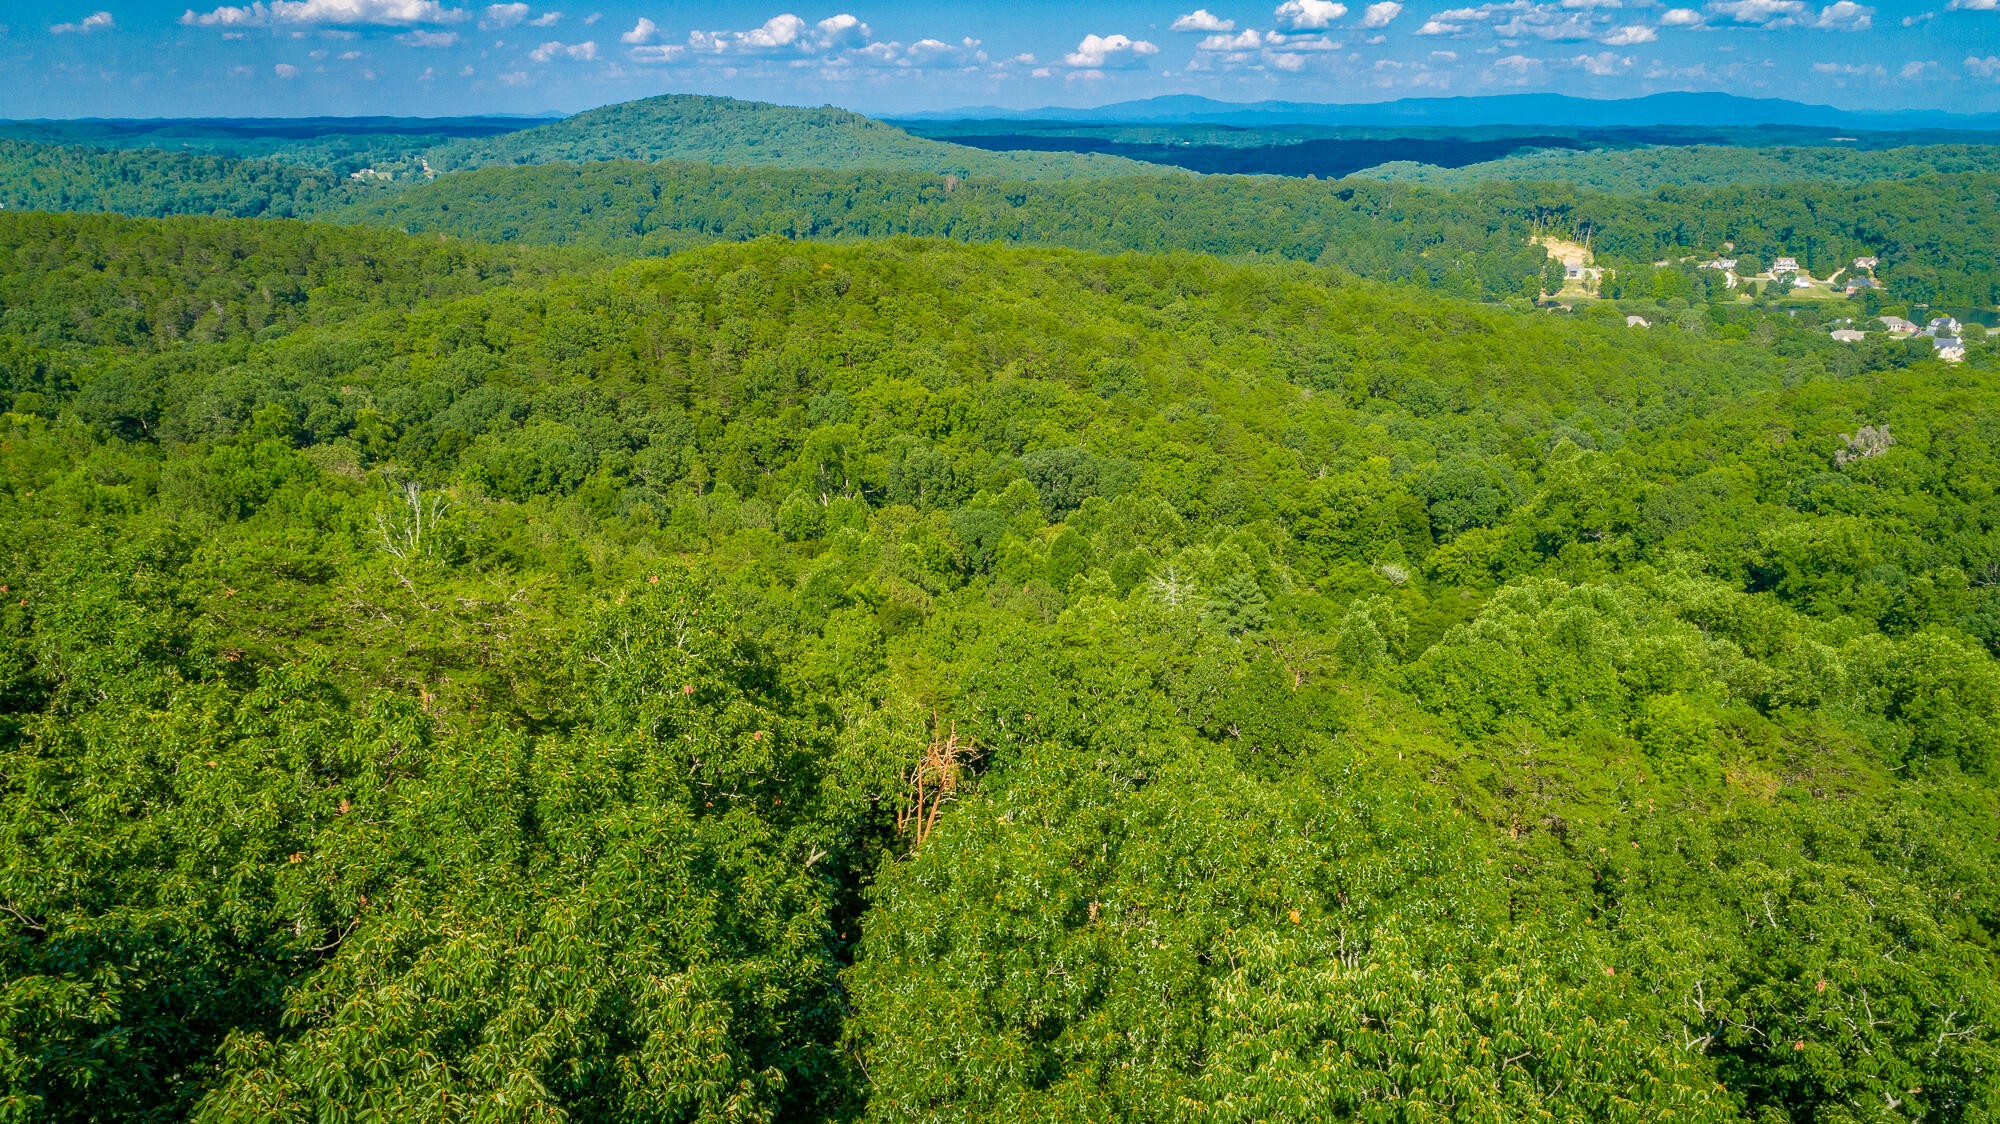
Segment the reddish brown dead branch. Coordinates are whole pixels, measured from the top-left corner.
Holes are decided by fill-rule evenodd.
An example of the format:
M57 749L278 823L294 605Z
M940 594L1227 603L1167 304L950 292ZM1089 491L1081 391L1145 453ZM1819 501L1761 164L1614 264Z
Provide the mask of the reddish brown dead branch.
M906 775L904 796L897 815L898 833L913 836L912 850L920 848L933 830L944 805L955 795L963 780L965 770L978 753L976 742L969 738L960 739L954 723L948 733L941 733L933 716L933 735L922 756Z

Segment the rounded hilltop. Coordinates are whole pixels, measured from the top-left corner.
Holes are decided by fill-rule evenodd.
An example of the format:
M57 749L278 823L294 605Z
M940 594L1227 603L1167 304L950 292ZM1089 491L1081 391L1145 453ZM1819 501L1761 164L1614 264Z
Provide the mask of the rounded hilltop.
M917 137L893 126L835 106L808 108L703 95L669 94L600 107L545 125L501 136L453 141L427 154L438 171L491 166L616 160L673 161L740 166L909 171L1022 179L1145 173L1161 174L1160 167L1096 154L994 152Z

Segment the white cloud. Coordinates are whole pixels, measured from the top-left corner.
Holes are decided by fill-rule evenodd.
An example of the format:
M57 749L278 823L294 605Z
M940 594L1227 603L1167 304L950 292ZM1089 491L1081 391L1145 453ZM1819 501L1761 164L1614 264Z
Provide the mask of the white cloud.
M1503 85L1525 85L1540 77L1544 67L1542 60L1517 54L1497 58L1489 67L1486 76L1488 80Z
M958 68L978 65L988 61L988 56L980 49L981 41L965 36L957 45L931 38L925 38L911 44L899 56L896 52L896 44L872 44L857 54L870 55L875 47L882 46L890 48L882 56L885 64L926 68Z
M1220 34L1210 36L1202 40L1198 45L1197 50L1215 52L1231 52L1255 50L1265 46L1265 36L1257 29L1247 29L1234 35Z
M593 40L575 44L565 44L559 41L549 41L541 44L530 52L529 57L535 62L544 63L558 59L565 58L576 61L589 61L597 59L597 45Z
M639 17L632 30L621 35L620 41L625 44L635 46L651 43L657 36L659 28L650 18Z
M1876 9L1857 3L1853 0L1836 0L1836 2L1822 9L1813 25L1817 29L1844 31L1865 31L1870 30Z
M1419 36L1471 36L1486 32L1501 40L1537 39L1552 42L1582 42L1595 39L1619 46L1652 41L1648 31L1636 24L1618 25L1612 13L1625 6L1624 0L1495 0L1475 6L1437 11L1416 30ZM1642 0L1633 6L1650 6L1651 0Z
M1990 11L2000 10L2000 0L1951 0L1947 5L1947 10L1967 10Z
M1235 29L1235 20L1219 18L1205 9L1196 9L1196 11L1177 17L1170 26L1170 30L1181 32L1210 33L1231 31Z
M1725 16L1737 23L1774 29L1795 26L1808 10L1803 0L1711 0L1706 6L1708 11Z
M842 13L819 21L815 28L818 49L842 49L864 46L873 35L867 24L850 14Z
M561 11L552 11L528 21L526 26L540 28L546 28L556 25L565 17Z
M1904 18L1901 22L1902 26L1906 28L1913 27L1936 18L1937 13L1932 11L1925 11Z
M73 23L63 23L52 25L49 29L51 34L59 35L66 34L79 34L86 35L96 31L107 31L116 29L115 19L109 11L99 11L85 17L81 20Z
M1363 17L1358 26L1364 29L1373 29L1385 27L1400 15L1405 6L1396 0L1381 0L1381 2L1369 4L1365 9Z
M454 32L414 30L397 37L399 42L409 46L421 48L447 48L456 44L459 36Z
M437 0L273 0L268 4L257 0L246 6L224 6L202 14L187 9L179 21L186 26L360 25L387 26L454 23L467 18L463 9L444 8Z
M633 61L648 64L675 62L686 53L687 48L677 45L646 45L634 47L628 54Z
M500 75L498 80L504 85L515 87L525 86L532 82L532 77L525 71L515 71Z
M1662 13L1658 22L1663 27L1693 27L1701 25L1703 18L1699 11L1689 8L1672 8Z
M1143 57L1158 54L1159 47L1145 40L1134 40L1122 34L1106 36L1087 34L1080 42L1077 48L1064 56L1064 65L1079 69L1106 69L1139 66Z
M1657 34L1652 28L1638 23L1619 28L1599 40L1609 46L1628 46L1652 42L1657 39Z
M1612 52L1607 51L1591 55L1580 55L1570 60L1570 64L1593 76L1609 76L1631 67L1634 61L1631 56L1621 57Z
M1595 38L1603 28L1589 17L1562 13L1556 9L1537 7L1494 26L1493 33L1505 39L1518 39L1532 37L1552 41L1580 41Z
M1921 79L1927 70L1938 67L1936 61L1911 61L1904 64L1899 70L1898 75L1902 80L1911 81Z
M1970 73L1987 78L2000 78L2000 56L1989 55L1982 58L1978 57L1968 57L1964 60L1963 67Z
M1299 30L1316 30L1328 28L1348 11L1346 5L1332 0L1284 0L1274 11L1275 18L1280 25Z
M769 19L760 27L742 31L694 31L689 34L688 49L705 54L802 55L863 45L872 37L870 27L851 14L842 13L809 25L800 17L787 13Z
M273 67L274 74L280 79L291 80L299 76L301 72L299 68L291 64L279 63Z
M514 2L512 3L498 3L489 5L478 25L481 30L497 30L514 26L525 20L531 9L527 3Z

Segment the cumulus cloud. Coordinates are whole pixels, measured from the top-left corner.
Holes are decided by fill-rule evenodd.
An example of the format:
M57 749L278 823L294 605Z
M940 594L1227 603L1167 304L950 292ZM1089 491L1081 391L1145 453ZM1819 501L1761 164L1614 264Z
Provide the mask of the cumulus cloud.
M688 48L700 54L805 55L837 49L864 45L872 35L869 27L853 15L844 13L810 24L798 16L788 13L770 18L760 27L742 31L694 31L689 34Z
M1540 77L1545 66L1542 60L1517 54L1497 58L1488 68L1486 76L1488 80L1503 85L1524 85L1534 81Z
M1951 0L1947 5L1947 10L1967 10L1990 11L2000 10L2000 0Z
M2000 78L2000 56L1990 55L1983 57L1968 56L1962 64L1967 72L1985 78Z
M1795 26L1808 11L1807 5L1801 0L1711 0L1706 6L1708 11L1728 18L1738 24L1776 29Z
M1134 40L1122 34L1103 36L1088 34L1079 43L1078 47L1064 56L1065 65L1078 69L1110 69L1141 66L1144 57L1157 54L1160 48L1145 40Z
M116 29L115 19L109 11L97 11L74 23L60 23L49 27L51 35L76 34L86 35L98 31L108 31Z
M1265 45L1265 37L1259 30L1247 29L1234 35L1220 34L1210 36L1202 40L1198 45L1198 49L1203 51L1218 52L1246 51L1258 49Z
M1606 51L1591 55L1579 55L1570 60L1571 65L1593 76L1609 76L1631 67L1634 60L1629 56L1621 57L1612 52Z
M1911 61L1904 64L1900 69L1898 73L1899 78L1906 81L1914 81L1922 78L1928 69L1936 68L1938 64L1934 61Z
M1611 46L1628 46L1652 42L1657 39L1657 34L1652 28L1639 24L1633 24L1615 29L1611 34L1602 37L1600 41Z
M1369 5L1365 8L1363 17L1358 26L1364 29L1376 29L1385 27L1400 15L1405 5L1395 0L1384 0Z
M1179 32L1212 33L1233 31L1236 25L1234 20L1220 18L1204 9L1197 9L1193 12L1177 17L1170 26L1170 30Z
M459 38L456 32L414 30L397 37L399 42L409 46L421 48L447 48L456 44Z
M1813 25L1817 29L1843 31L1865 31L1870 30L1875 9L1858 3L1853 0L1836 0L1836 2L1822 9Z
M274 73L279 79L292 80L299 76L301 72L297 66L285 63L278 63L273 68Z
M631 30L621 35L620 40L623 44L635 46L651 43L657 37L659 28L650 18L640 17Z
M1319 30L1327 28L1347 13L1346 5L1330 0L1285 0L1273 11L1277 22L1282 26L1300 30Z
M1437 11L1415 33L1424 36L1470 36L1484 32L1503 40L1538 39L1551 42L1582 42L1594 39L1618 46L1649 42L1654 38L1650 30L1639 24L1618 25L1614 13L1625 5L1619 0L1496 0L1476 6Z
M1814 73L1827 76L1842 77L1886 78L1887 72L1883 66L1871 64L1846 64L1827 62L1813 64L1811 69Z
M1663 27L1693 27L1701 25L1703 17L1699 11L1689 8L1672 8L1662 13L1658 22Z
M598 53L597 44L593 41L571 44L567 44L557 41L549 41L541 44L530 52L530 58L537 63L544 63L565 58L576 61L591 61L596 59Z
M821 20L815 27L815 40L819 49L840 49L864 46L872 36L871 28L852 14L843 13Z
M686 54L687 48L677 45L643 45L634 47L628 54L633 61L648 64L659 64L675 62Z
M485 10L484 14L478 25L481 30L498 30L515 26L526 19L530 11L529 4L514 2L490 4Z
M186 10L179 21L186 26L220 26L225 27L294 25L365 26L400 26L454 23L468 17L462 9L446 8L436 0L273 0L268 4L258 0L250 5L219 7L205 13Z
M526 22L528 27L545 28L554 26L564 18L564 13L557 11L551 11Z
M889 48L878 55L885 64L929 68L959 68L979 65L988 61L988 57L980 48L980 40L965 36L956 45L932 38L918 40L899 52L896 44L871 44L871 49L877 46Z

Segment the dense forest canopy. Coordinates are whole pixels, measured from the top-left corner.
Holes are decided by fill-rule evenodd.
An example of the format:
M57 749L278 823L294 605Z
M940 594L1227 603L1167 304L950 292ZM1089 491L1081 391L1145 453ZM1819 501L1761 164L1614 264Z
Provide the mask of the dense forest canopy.
M1559 183L1615 194L1647 194L1666 188L1738 185L1776 185L1809 182L1865 182L1927 179L1932 176L2000 172L2000 145L1954 144L1854 150L1833 146L1752 148L1706 145L1587 151L1548 149L1453 168L1404 160L1357 171L1358 177L1459 187L1496 180Z
M188 125L204 152L0 139L0 1117L25 1121L1162 1119L1964 1121L2000 1114L2000 362L1977 328L1951 363L1935 338L1835 340L1830 325L2000 301L2000 176L1982 151L1582 153L1456 184L1197 176L1061 154L938 167L941 145L841 112L659 99L407 153L362 133L257 141ZM1870 255L1882 289L1790 295L1696 264L1729 246L1745 276L1787 254L1821 279ZM1602 275L1582 291L1536 238L1587 240ZM386 178L338 165L375 152L397 158Z
M1727 298L1691 265L1724 249L1767 263L1791 255L1822 279L1863 255L1881 259L1873 274L1890 301L1988 309L2000 302L2000 172L1980 172L1869 181L1670 187L1643 194L1619 194L1553 183L1492 181L1455 189L1357 179L1335 181L1156 174L1032 181L944 176L918 172L724 167L666 162L601 161L473 170L394 181L352 179L258 160L139 150L103 151L0 142L0 208L97 211L131 214L311 217L495 241L584 247L627 255L650 255L774 234L790 238L845 239L909 235L1107 251L1199 251L1235 257L1272 256L1337 264L1367 278L1416 282L1449 294L1492 300L1544 292L1547 258L1529 236L1551 232L1591 241L1601 265L1627 275L1639 293ZM1652 276L1663 259L1675 277Z
M497 1104L542 1118L1285 1117L1312 1105L1363 1118L1981 1119L1997 1109L1993 937L2000 920L1997 406L1991 369L1853 351L1803 331L1729 339L1489 309L1312 266L891 241L819 246L765 239L608 268L374 232L277 222L18 216L7 219L0 646L5 1096L28 1118L299 1119L335 1104L430 1121ZM288 296L216 268L308 279Z

